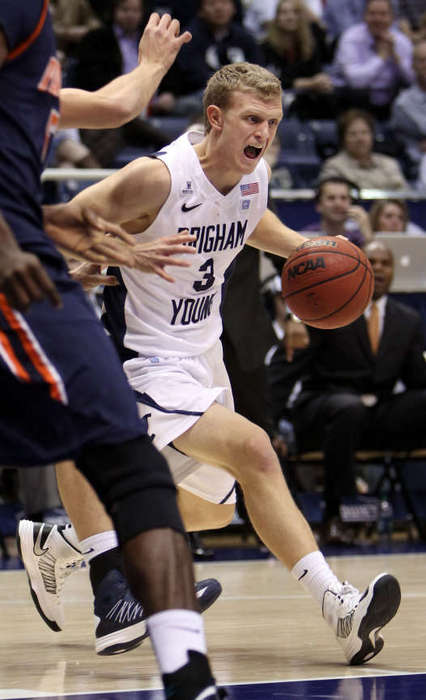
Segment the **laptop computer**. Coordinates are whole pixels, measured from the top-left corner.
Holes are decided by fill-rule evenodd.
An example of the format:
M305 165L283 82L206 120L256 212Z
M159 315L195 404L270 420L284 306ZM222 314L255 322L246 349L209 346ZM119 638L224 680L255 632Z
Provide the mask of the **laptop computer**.
M408 236L403 234L383 233L380 232L375 234L375 238L383 242L392 250L394 257L394 277L391 289L391 292L426 292L426 236Z

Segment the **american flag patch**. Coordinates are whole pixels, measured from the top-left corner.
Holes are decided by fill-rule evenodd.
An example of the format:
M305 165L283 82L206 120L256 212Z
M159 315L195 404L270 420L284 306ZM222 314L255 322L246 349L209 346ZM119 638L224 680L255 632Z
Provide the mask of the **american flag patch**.
M257 194L259 191L259 186L258 182L253 182L255 183L244 184L240 185L241 194L244 196L252 195L253 194Z

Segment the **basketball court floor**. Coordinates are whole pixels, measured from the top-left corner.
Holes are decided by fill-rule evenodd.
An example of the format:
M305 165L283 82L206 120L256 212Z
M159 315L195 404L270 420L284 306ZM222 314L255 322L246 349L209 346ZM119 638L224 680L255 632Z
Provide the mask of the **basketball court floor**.
M274 558L216 561L196 565L197 578L217 577L222 583L224 593L204 616L210 654L219 683L227 687L231 700L310 699L376 700L426 698L426 547L419 547L420 551L382 554L357 554L328 557L338 576L361 588L381 570L398 576L403 591L401 608L394 620L385 628L385 647L379 656L362 667L348 667L330 629L322 619L318 606ZM83 569L69 576L64 589L66 624L64 632L52 633L38 616L30 598L25 574L13 557L0 572L0 700L15 698L64 698L71 696L80 700L161 700L163 696L158 673L149 641L129 653L113 657L99 657L94 654L92 602L87 570Z

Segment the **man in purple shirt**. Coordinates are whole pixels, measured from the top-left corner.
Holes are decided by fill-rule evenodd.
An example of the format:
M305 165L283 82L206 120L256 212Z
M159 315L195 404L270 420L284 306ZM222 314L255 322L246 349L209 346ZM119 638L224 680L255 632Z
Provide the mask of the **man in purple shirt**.
M353 184L343 178L335 176L324 179L319 185L315 197L316 209L322 218L303 228L306 235L313 234L335 236L340 235L344 236L357 246L361 247L373 238L367 212L360 206L353 204L352 195Z
M345 31L340 38L332 70L334 85L344 91L352 104L371 110L377 118L387 119L392 101L399 89L411 83L414 78L412 68L412 43L405 35L393 26L394 17L391 0L367 0L364 15L364 21Z

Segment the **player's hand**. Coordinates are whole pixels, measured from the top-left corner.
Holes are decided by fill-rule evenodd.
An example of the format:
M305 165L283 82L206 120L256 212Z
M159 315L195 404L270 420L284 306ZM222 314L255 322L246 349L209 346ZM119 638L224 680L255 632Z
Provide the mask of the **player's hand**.
M102 218L92 208L84 208L77 212L65 204L56 205L43 207L45 231L66 256L104 265L124 265L133 267L135 263L133 250L136 244L132 235L127 233L123 228Z
M107 275L103 274L101 264L83 262L78 264L70 269L70 273L73 279L80 283L84 290L88 291L100 285L109 286L115 286L119 283L117 278L113 275Z
M173 19L167 12L160 17L159 13L153 12L150 17L144 31L139 44L139 63L149 63L161 65L164 73L167 72L173 63L182 45L190 41L192 37L190 32L186 31L180 34L180 24L178 20Z
M33 254L22 251L18 246L3 246L0 262L0 300L3 295L10 306L19 311L26 311L33 302L47 300L56 308L60 308L62 304L61 299L56 287L37 257Z
M174 282L176 280L167 273L164 268L169 265L184 267L189 267L192 262L174 256L183 254L187 255L195 254L196 251L194 247L187 244L196 242L196 237L184 231L178 234L137 244L134 250L136 261L136 269L149 273L153 273L170 282Z

